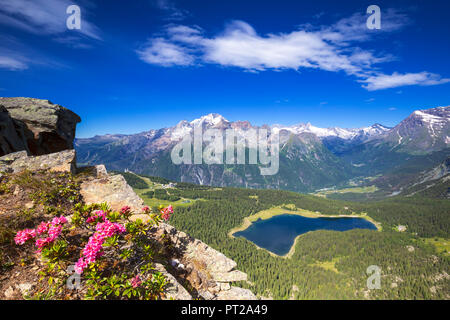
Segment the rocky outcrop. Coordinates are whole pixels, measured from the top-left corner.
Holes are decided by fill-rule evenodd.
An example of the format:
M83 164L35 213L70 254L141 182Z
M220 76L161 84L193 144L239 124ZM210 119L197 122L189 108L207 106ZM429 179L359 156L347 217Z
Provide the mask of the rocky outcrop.
M169 273L163 265L159 263L155 263L155 270L156 270L160 272L166 277L168 284L166 287L165 296L166 299L185 300L192 300L192 297L189 293L176 279L173 275Z
M73 112L59 105L54 104L47 100L36 99L32 98L0 98L0 156L13 152L25 150L30 155L41 155L58 152L69 149L73 149L73 141L75 137L76 124L81 121L80 117Z
M20 150L26 150L23 139L21 139L17 133L14 122L6 108L0 104L0 155L4 155L10 153Z
M161 223L154 232L156 237L170 239L176 253L177 259L172 259L167 268L158 263L156 268L168 278L170 285L165 297L184 300L193 298L168 270L172 270L173 274L181 273L186 280L190 283L190 287L196 290L198 297L208 300L232 299L237 300L243 299L248 300L256 299L255 295L249 290L231 286L232 282L247 281L247 274L235 269L237 264L226 256L197 239L193 238L186 234L165 223ZM149 219L149 215L139 213L145 204L142 200L127 183L122 175L109 175L103 167L96 168L97 176L88 178L82 183L80 192L86 204L107 202L113 210L119 210L125 205L130 206L132 211L138 213L130 217L132 221L139 219L145 222Z
M123 206L128 206L135 212L140 212L144 206L144 202L133 190L127 183L122 175L108 175L103 165L100 170L97 165L96 174L95 178L89 178L81 184L81 192L84 202L87 204L107 202L113 210L119 211Z
M187 234L178 230L167 224L162 223L159 227L158 233L163 234L171 240L180 257L179 260L172 263L176 268L180 268L185 270L187 274L186 279L188 279L192 286L196 288L200 297L207 300L254 300L257 298L250 290L231 286L230 282L247 281L247 274L235 269L237 265L236 262L230 259L223 254L212 248L201 241L191 237Z
M105 166L99 165L92 167L76 168L76 155L73 146L76 125L81 119L69 110L45 100L26 98L0 98L0 178L3 172L18 173L25 170L34 171L46 170L50 171L77 173L82 179L80 193L85 204L107 202L113 210L118 211L125 206L129 206L136 214L129 219L133 220L140 219L144 221L150 216L140 213L145 203L127 183L122 175L112 175L107 173ZM246 281L248 275L236 269L236 262L197 239L195 239L167 224L163 223L153 229L149 236L159 241L165 239L171 242L169 255L155 263L155 269L163 274L168 281L168 285L164 293L164 298L186 300L197 298L209 300L218 299L257 299L250 290L231 286L231 282ZM5 298L11 298L17 290L23 294L32 288L33 284L23 282L20 286L6 288Z
M0 157L0 172L17 173L26 170L33 171L44 170L48 170L56 172L66 172L75 173L76 169L75 163L76 159L75 150L68 150L64 151L40 156L28 156L26 151L21 151L13 153Z

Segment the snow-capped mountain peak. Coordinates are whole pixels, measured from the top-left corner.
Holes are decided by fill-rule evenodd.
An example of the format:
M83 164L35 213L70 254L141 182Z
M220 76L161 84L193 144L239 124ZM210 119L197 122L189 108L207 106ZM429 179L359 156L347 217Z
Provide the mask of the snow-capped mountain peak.
M294 134L307 133L311 133L315 135L320 138L335 137L340 138L346 140L352 140L356 138L360 138L364 137L365 140L370 137L379 135L391 129L379 124L375 124L371 126L362 128L355 128L351 129L335 127L329 128L322 128L314 126L310 123L302 124L303 123L291 126L286 126L276 125L272 126L272 130L276 132L283 130L289 131Z
M227 124L230 122L221 115L216 113L211 113L209 114L201 117L201 118L191 121L190 124L194 126L197 126L205 124L212 126L216 126L220 124Z
M390 141L393 145L400 146L396 148L401 148L410 152L428 152L441 149L449 146L450 126L450 106L446 107L440 107L424 110L417 110L411 113L411 115L402 121L386 135L386 139Z

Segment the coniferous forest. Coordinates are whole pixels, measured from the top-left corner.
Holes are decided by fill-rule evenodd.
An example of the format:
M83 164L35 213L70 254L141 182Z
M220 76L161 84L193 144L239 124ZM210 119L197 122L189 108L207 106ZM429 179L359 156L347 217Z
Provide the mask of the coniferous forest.
M431 244L430 239L448 239L450 227L450 204L448 200L421 196L411 197L393 197L387 200L368 202L353 202L327 199L315 196L276 190L257 190L233 188L217 188L178 183L176 187L166 190L171 197L196 200L188 206L177 206L170 223L176 227L205 242L237 262L238 269L248 273L248 281L238 284L250 289L261 298L288 299L448 299L450 290L448 274L450 263L448 252L443 252ZM320 230L306 233L298 237L293 254L289 257L277 256L241 237L236 238L229 234L232 229L240 226L245 218L264 210L277 206L288 205L326 215L366 214L382 226L380 231L356 229L344 232ZM381 288L369 290L367 286L367 267L375 265L381 268ZM398 232L397 225L406 225L407 232ZM159 191L147 195L155 196Z

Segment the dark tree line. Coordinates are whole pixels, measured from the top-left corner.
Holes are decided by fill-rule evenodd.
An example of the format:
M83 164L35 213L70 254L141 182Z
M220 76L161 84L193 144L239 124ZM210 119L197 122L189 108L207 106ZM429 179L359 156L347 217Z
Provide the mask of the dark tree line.
M285 191L226 188L218 189L185 184L182 189L171 190L171 194L187 198L200 200L187 207L178 207L171 221L173 225L210 245L236 261L239 269L248 274L250 283L241 283L261 296L271 296L278 299L350 299L354 298L417 299L445 298L450 289L449 280L436 280L436 276L449 271L449 259L443 256L437 256L433 248L423 243L419 238L436 236L449 237L449 218L450 206L449 201L423 198L395 198L383 201L368 203L358 203L332 200ZM351 212L365 212L383 225L383 232L367 230L353 230L345 232L327 231L316 231L302 235L297 243L293 256L287 259L270 255L266 250L256 248L254 244L243 238L231 238L228 234L231 229L240 225L244 218L265 209L285 204L293 204L297 207L326 214L347 214ZM368 276L366 270L369 265L376 265L382 268L382 289L367 291L366 282ZM392 230L396 224L408 225L408 233L400 233ZM325 268L334 261L334 269ZM414 246L414 251L408 250L407 246Z

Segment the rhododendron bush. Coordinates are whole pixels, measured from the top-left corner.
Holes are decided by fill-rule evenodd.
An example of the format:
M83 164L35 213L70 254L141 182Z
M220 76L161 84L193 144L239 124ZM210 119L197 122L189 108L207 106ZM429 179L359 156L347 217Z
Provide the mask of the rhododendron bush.
M148 214L148 221L144 222L140 220L133 221L129 220L133 213L130 207L126 206L118 211L112 211L106 203L102 204L85 205L79 204L75 205L73 214L69 217L61 216L42 222L33 229L28 228L17 232L14 240L17 245L24 246L34 246L36 254L41 256L45 266L41 274L43 279L47 279L48 285L35 294L33 298L57 298L65 295L71 298L102 299L157 299L161 297L166 281L162 274L154 270L153 260L158 253L159 245L149 236L153 227L158 225L162 220L167 221L174 211L172 206L164 207L159 207L159 212L154 212L148 207L143 207L141 213ZM81 279L80 285L75 288L69 285L74 276ZM71 274L68 270L74 270L75 274Z

